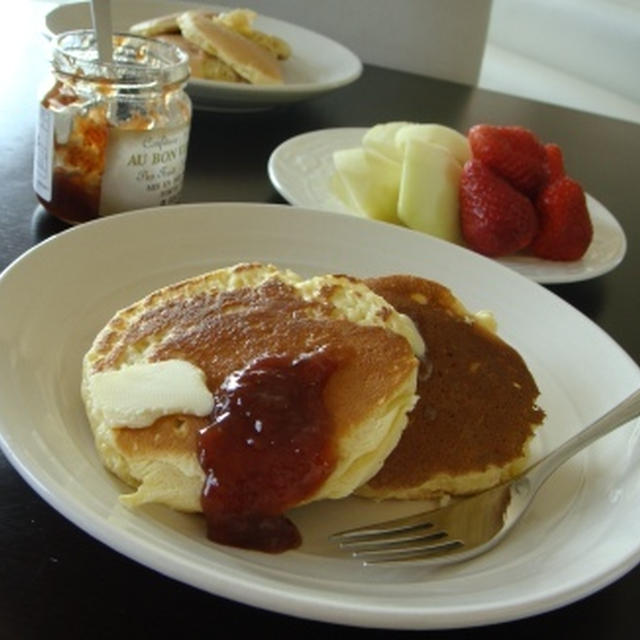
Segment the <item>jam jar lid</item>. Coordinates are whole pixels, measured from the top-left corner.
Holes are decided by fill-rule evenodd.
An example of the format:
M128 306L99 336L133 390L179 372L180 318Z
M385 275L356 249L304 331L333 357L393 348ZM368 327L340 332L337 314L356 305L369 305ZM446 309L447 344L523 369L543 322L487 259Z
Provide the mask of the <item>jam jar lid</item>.
M186 82L190 74L187 54L173 45L153 39L121 33L113 34L113 55L111 63L99 61L96 36L93 30L78 30L62 33L53 40L52 64L57 73L71 76L82 77L83 81L105 84L120 91L125 91L129 88L155 90L170 85L178 85Z

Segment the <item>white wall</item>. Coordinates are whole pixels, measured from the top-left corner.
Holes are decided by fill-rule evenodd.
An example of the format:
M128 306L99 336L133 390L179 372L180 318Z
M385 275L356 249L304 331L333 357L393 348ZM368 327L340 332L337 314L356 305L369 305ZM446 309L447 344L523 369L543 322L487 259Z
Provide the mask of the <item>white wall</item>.
M563 70L584 81L607 88L625 98L640 102L640 0L494 0L490 31L490 41L494 44L518 54L524 55L549 67Z
M478 83L481 87L572 107L640 123L640 0L493 0L486 52Z

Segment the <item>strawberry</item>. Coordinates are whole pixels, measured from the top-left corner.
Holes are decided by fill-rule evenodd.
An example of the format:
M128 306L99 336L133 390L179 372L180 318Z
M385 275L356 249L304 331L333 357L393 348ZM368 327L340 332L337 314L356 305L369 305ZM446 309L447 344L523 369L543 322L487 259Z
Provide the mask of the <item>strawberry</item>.
M544 145L545 155L546 155L545 168L545 177L544 181L546 185L565 175L563 154L560 146L554 143L549 143Z
M463 237L471 249L488 256L501 256L516 252L528 246L537 231L537 214L531 201L479 160L471 159L464 165L459 186L461 226Z
M468 133L468 138L473 158L479 159L510 183L513 187L530 196L535 195L545 178L546 153L543 146L535 135L526 128L519 126L498 126L483 124L472 126Z
M532 242L531 250L535 256L548 260L567 261L578 260L583 256L590 244L593 236L593 227L586 204L585 194L578 182L567 176L563 176L543 187L536 200L536 205L540 223L540 230Z

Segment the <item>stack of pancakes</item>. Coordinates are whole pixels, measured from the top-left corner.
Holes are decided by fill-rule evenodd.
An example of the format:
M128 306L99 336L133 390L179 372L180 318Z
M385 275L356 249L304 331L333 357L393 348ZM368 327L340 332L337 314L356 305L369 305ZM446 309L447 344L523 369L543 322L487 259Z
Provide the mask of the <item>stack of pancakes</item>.
M131 26L130 31L134 34L157 39L177 46L188 55L192 76L216 81L247 83L259 85L276 85L284 83L280 62L291 57L291 49L287 42L278 37L253 28L252 24L258 14L248 9L236 9L219 14L197 11L187 11L154 18Z
M116 314L97 337L84 360L82 392L99 451L106 466L138 490L123 497L125 504L135 505L147 502L161 502L180 510L199 511L204 474L196 455L197 432L206 425L208 418L189 415L162 416L150 428L112 428L104 418L93 392L92 375L141 363L183 358L203 371L208 389L214 393L229 375L244 368L251 361L266 355L295 356L329 346L339 354L339 363L327 386L325 403L333 419L338 458L329 480L307 500L348 495L380 469L382 462L397 443L406 424L406 413L414 405L419 356L425 347L411 322L361 283L346 277L325 276L304 280L292 272L279 270L270 265L243 264L203 275L159 290Z
M326 498L339 498L355 493L365 497L410 499L471 493L492 485L516 472L526 458L527 444L545 415L535 404L539 391L523 359L477 317L469 314L448 289L425 279L401 275L361 280L344 276L325 275L305 280L293 272L262 264L241 264L211 272L161 289L117 313L100 332L84 359L82 393L98 450L106 467L136 490L121 497L130 506L156 501L184 511L202 511L201 496L206 475L197 456L198 435L211 421L210 416L164 415L145 428L108 425L92 392L92 380L101 373L122 370L135 364L181 359L202 370L208 390L215 395L225 380L257 359L267 356L294 358L328 348L334 356L335 366L321 395L332 425L328 436L335 458L324 482L298 504Z

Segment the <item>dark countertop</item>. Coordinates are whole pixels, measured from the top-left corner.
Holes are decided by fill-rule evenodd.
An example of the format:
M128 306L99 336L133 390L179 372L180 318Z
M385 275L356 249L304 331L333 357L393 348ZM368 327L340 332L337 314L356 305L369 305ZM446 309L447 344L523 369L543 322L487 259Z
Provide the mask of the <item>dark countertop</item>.
M636 158L640 148L639 125L380 68L366 67L363 75L354 85L312 100L255 114L226 114L198 111L194 115L183 202L217 201L283 202L270 183L265 169L269 155L280 142L305 131L337 126L367 126L392 119L442 123L464 131L475 122L516 123L533 129L542 139L562 145L568 171L614 214L626 231L629 249L624 262L612 272L590 281L548 287L598 324L639 364L640 340L637 317L640 298L637 276L640 272L640 218L637 210L640 199ZM350 637L391 633L330 625L263 611L215 597L165 577L114 552L68 522L32 491L0 454L0 638L83 637L148 637L162 635L251 632L322 636L336 631ZM31 185L37 81L45 66L33 33L21 46L14 72L5 81L0 116L0 271L37 242L67 227L37 209ZM635 607L640 597L640 567L597 593L565 607L521 621L459 631L421 632L422 637L455 638L483 638L561 636L628 637L636 622Z

